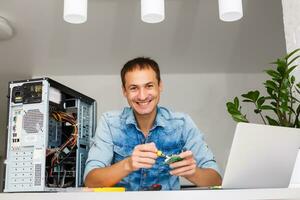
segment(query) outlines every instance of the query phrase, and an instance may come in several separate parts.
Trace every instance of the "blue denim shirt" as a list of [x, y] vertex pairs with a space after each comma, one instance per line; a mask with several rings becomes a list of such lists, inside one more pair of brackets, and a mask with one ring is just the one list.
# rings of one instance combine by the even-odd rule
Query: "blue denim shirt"
[[[146, 139], [138, 126], [131, 108], [126, 108], [122, 111], [104, 113], [101, 117], [99, 124], [92, 142], [85, 168], [84, 179], [91, 170], [97, 168], [107, 167], [131, 155], [135, 146], [141, 144], [154, 142], [157, 148], [167, 155], [176, 154], [181, 153], [182, 149], [191, 150], [199, 168], [210, 168], [216, 170], [220, 175], [214, 156], [203, 139], [203, 135], [196, 126], [192, 120], [188, 115], [181, 113], [174, 113], [163, 107], [157, 107], [157, 115], [154, 124], [150, 131]], [[133, 172], [121, 180], [116, 186], [124, 186], [127, 190], [143, 190], [153, 184], [161, 184], [163, 190], [175, 190], [180, 189], [179, 177], [173, 176], [169, 173], [170, 169], [168, 165], [164, 163], [164, 158], [158, 158], [152, 168], [148, 169], [143, 168]]]

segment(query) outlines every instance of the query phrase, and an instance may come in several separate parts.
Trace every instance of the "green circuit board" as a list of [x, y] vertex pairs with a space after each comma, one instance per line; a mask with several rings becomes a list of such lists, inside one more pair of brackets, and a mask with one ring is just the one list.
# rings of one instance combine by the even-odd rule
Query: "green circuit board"
[[167, 164], [170, 164], [176, 162], [181, 161], [184, 159], [177, 155], [173, 155], [171, 156], [166, 158], [164, 162]]

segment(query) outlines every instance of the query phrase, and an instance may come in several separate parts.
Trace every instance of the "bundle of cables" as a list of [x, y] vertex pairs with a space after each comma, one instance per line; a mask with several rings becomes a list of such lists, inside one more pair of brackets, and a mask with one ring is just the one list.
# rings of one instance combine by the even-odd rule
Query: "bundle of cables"
[[54, 167], [62, 163], [63, 160], [67, 158], [68, 157], [62, 158], [61, 157], [61, 153], [65, 151], [66, 148], [68, 148], [69, 153], [70, 151], [71, 153], [75, 146], [76, 147], [78, 136], [78, 127], [76, 122], [76, 118], [72, 115], [68, 113], [58, 111], [54, 111], [53, 113], [52, 111], [52, 116], [56, 121], [68, 123], [73, 127], [73, 131], [71, 135], [66, 141], [66, 142], [59, 147], [51, 150], [48, 152], [47, 152], [46, 156], [48, 156], [54, 154], [51, 160], [51, 167], [49, 175], [51, 176], [52, 175], [52, 171]]

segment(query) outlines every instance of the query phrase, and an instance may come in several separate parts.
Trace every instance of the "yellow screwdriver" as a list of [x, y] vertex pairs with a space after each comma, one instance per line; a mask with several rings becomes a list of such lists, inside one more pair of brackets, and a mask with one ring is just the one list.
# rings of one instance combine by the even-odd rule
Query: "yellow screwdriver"
[[162, 154], [164, 153], [160, 150], [157, 151], [157, 156], [167, 158], [169, 157], [167, 156], [164, 154]]

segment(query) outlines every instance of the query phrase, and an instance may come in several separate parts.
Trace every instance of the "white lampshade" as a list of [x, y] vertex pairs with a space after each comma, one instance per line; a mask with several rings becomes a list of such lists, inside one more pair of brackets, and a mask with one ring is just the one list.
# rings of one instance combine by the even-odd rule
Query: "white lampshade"
[[164, 0], [141, 0], [141, 20], [147, 23], [158, 23], [164, 20], [165, 16], [165, 4]]
[[70, 23], [77, 24], [83, 23], [86, 22], [87, 18], [87, 0], [64, 0], [64, 16], [63, 16], [65, 21]]
[[218, 0], [219, 4], [219, 16], [222, 21], [224, 21], [229, 22], [238, 20], [242, 18], [243, 16], [242, 0]]

